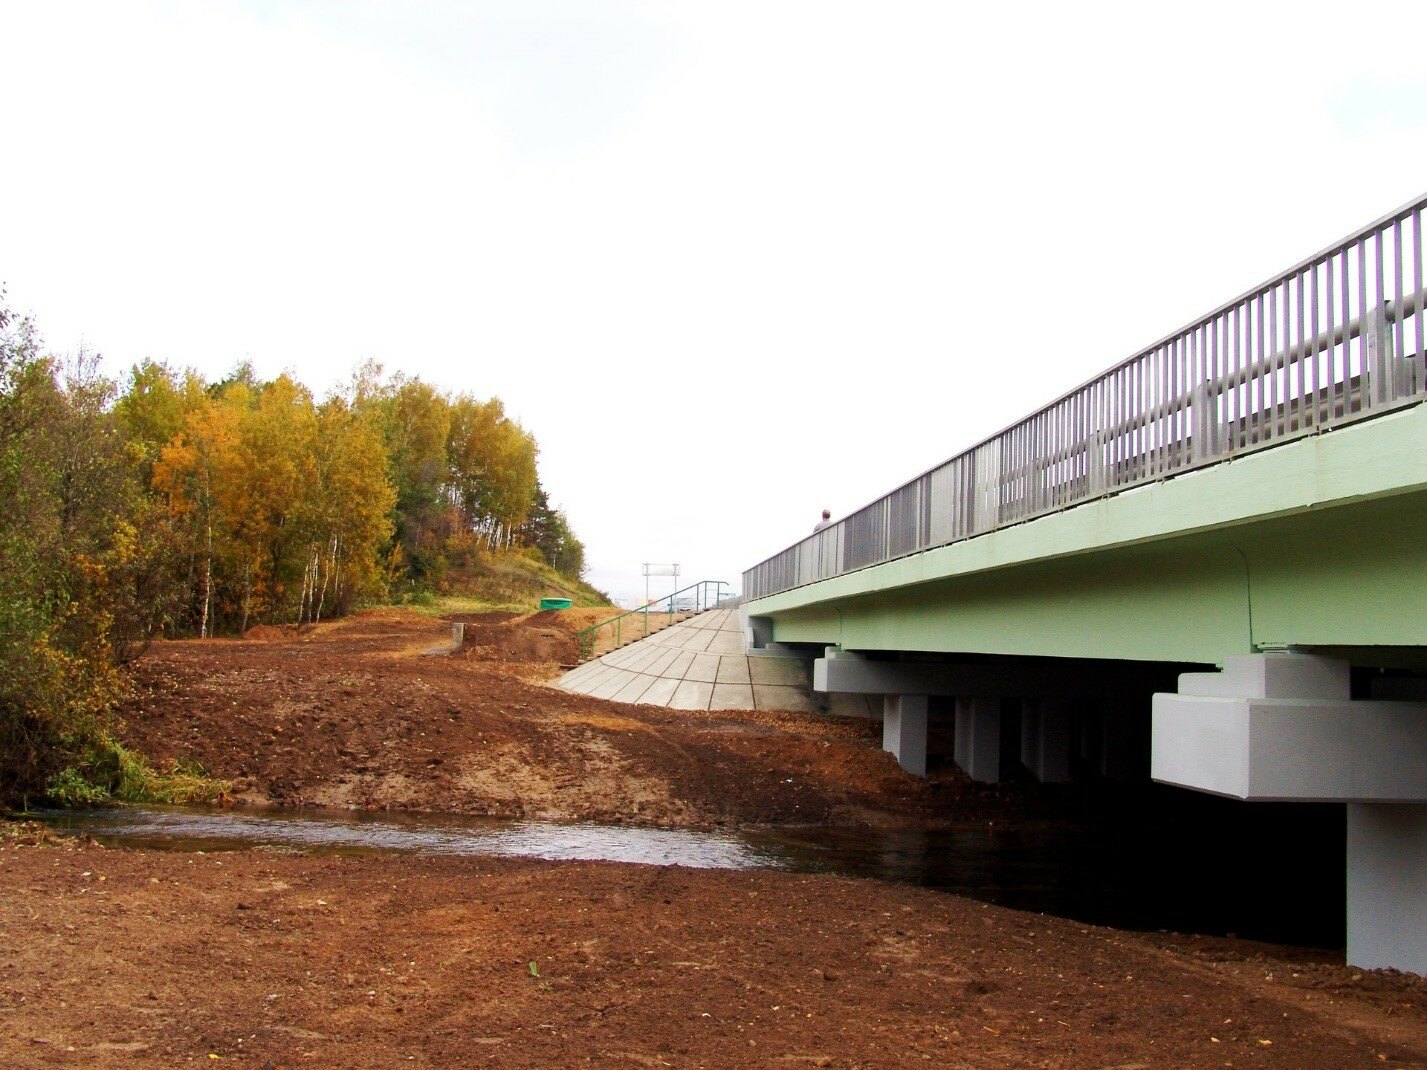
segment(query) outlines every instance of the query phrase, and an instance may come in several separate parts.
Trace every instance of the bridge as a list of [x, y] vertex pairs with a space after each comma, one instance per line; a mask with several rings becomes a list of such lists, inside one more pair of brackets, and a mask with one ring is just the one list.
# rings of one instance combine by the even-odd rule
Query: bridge
[[742, 579], [748, 647], [812, 659], [814, 688], [832, 706], [881, 701], [884, 744], [911, 773], [926, 773], [929, 714], [951, 720], [955, 762], [976, 780], [995, 781], [1013, 764], [1048, 782], [1084, 775], [1134, 776], [1244, 800], [1333, 802], [1347, 804], [1348, 959], [1355, 965], [1427, 972], [1427, 375], [1424, 195], [1154, 343], [1015, 424], [748, 570]]

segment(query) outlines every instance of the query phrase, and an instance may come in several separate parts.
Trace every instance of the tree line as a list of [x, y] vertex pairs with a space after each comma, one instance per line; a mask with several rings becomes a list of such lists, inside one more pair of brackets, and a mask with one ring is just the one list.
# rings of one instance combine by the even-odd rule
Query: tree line
[[346, 388], [321, 399], [287, 374], [262, 382], [246, 364], [219, 382], [151, 361], [135, 366], [120, 383], [105, 378], [86, 353], [65, 361], [45, 354], [33, 323], [8, 311], [0, 293], [0, 763], [0, 802], [51, 790], [65, 770], [111, 767], [111, 781], [133, 772], [128, 757], [105, 734], [103, 717], [122, 687], [118, 667], [154, 636], [240, 634], [255, 623], [314, 622], [344, 613], [361, 600], [398, 599], [447, 588], [493, 552], [528, 553], [578, 580], [584, 569], [584, 548], [538, 482], [536, 439], [507, 415], [500, 401], [444, 392], [416, 378], [385, 376], [374, 363], [359, 368]]
[[447, 394], [416, 378], [383, 377], [375, 364], [362, 367], [348, 388], [321, 401], [287, 375], [259, 383], [248, 365], [216, 384], [151, 362], [135, 367], [114, 405], [115, 423], [136, 454], [141, 480], [159, 506], [158, 534], [172, 546], [170, 621], [179, 629], [202, 636], [221, 629], [245, 631], [253, 620], [307, 622], [342, 613], [362, 597], [391, 598], [440, 588], [476, 564], [482, 553], [522, 547], [576, 579], [584, 569], [583, 547], [539, 486], [535, 438], [507, 416], [500, 400]]

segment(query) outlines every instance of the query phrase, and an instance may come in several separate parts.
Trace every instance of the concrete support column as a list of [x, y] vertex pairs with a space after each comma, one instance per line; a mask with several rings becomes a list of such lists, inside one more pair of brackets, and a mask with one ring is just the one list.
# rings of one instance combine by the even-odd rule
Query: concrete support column
[[928, 697], [923, 695], [885, 695], [883, 702], [883, 749], [895, 755], [901, 768], [917, 776], [926, 777], [927, 748]]
[[1040, 743], [1040, 701], [1035, 699], [1027, 699], [1020, 702], [1020, 762], [1028, 770], [1033, 771], [1039, 763]]
[[1140, 745], [1131, 723], [1133, 711], [1122, 702], [1112, 702], [1105, 703], [1100, 712], [1102, 734], [1099, 752], [1100, 760], [1100, 774], [1107, 779], [1121, 781], [1133, 779], [1138, 772], [1137, 765]]
[[1042, 783], [1061, 783], [1070, 781], [1071, 735], [1071, 721], [1068, 701], [1057, 698], [1036, 699], [1023, 702], [1021, 718], [1021, 762]]
[[1348, 908], [1347, 956], [1350, 965], [1371, 969], [1390, 967], [1427, 975], [1427, 843], [1427, 804], [1401, 805], [1351, 803], [1347, 807], [1347, 886]]
[[989, 783], [1000, 782], [1001, 712], [999, 699], [979, 696], [974, 698], [957, 700], [957, 736], [955, 747], [957, 765], [975, 780]]

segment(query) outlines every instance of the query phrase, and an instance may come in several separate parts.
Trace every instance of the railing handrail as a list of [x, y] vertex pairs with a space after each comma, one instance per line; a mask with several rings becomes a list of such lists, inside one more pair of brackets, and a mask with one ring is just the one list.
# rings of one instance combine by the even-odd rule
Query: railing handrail
[[[1381, 355], [1383, 329], [1394, 360], [1406, 361], [1406, 321], [1415, 317], [1419, 364], [1427, 298], [1422, 269], [1424, 194], [1144, 348], [971, 447], [911, 478], [830, 526], [763, 560], [744, 573], [744, 598], [767, 596], [762, 572], [803, 546], [824, 547], [835, 530], [839, 556], [850, 521], [876, 522], [870, 512], [958, 465], [974, 467], [974, 458], [995, 447], [1016, 451], [1015, 480], [1023, 480], [1031, 469], [1069, 463], [1078, 470], [1073, 480], [1090, 479], [1090, 469], [1102, 464], [1101, 447], [1111, 442], [1109, 468], [1141, 459], [1156, 478], [1283, 441], [1310, 422], [1314, 427], [1335, 426], [1427, 395], [1427, 368], [1410, 372], [1416, 384], [1380, 399], [1383, 368], [1368, 366]], [[1298, 411], [1271, 420], [1290, 427], [1276, 431], [1255, 425], [1253, 445], [1208, 448], [1226, 429], [1214, 423], [1192, 426], [1209, 408], [1233, 410], [1235, 421], [1245, 421], [1245, 398], [1259, 385], [1254, 404], [1274, 411], [1298, 405]], [[916, 534], [913, 547], [777, 587], [781, 590], [1019, 522], [1054, 509], [1031, 508], [981, 529], [928, 543]], [[1141, 475], [1077, 493], [1064, 490], [1068, 480], [1038, 488], [1065, 507], [1122, 490], [1147, 478]], [[1326, 371], [1327, 416], [1319, 416], [1319, 371]], [[1385, 285], [1388, 234], [1392, 234], [1391, 292]], [[1356, 249], [1356, 294], [1349, 287], [1349, 266]], [[1319, 332], [1320, 298], [1326, 298], [1327, 330]], [[1148, 405], [1131, 404], [1130, 394], [1155, 393]], [[1047, 453], [1028, 439], [1054, 439], [1057, 445]], [[1404, 235], [1411, 220], [1410, 262], [1404, 262]], [[976, 488], [1004, 494], [1008, 486], [976, 484]], [[1311, 390], [1305, 382], [1306, 360], [1313, 360]], [[1342, 346], [1342, 381], [1333, 360]], [[1311, 302], [1313, 336], [1306, 336], [1307, 314]], [[1298, 391], [1291, 391], [1290, 370], [1298, 371]], [[1340, 388], [1343, 396], [1343, 412], [1334, 412]], [[1412, 289], [1404, 283], [1409, 270], [1415, 277]], [[1188, 462], [1176, 456], [1192, 449]], [[1265, 300], [1269, 308], [1265, 343]], [[1308, 422], [1309, 393], [1314, 409]], [[1376, 258], [1369, 272], [1370, 248]], [[1371, 274], [1375, 293], [1367, 292]]]
[[698, 589], [704, 594], [710, 586], [716, 590], [714, 599], [695, 612], [701, 612], [713, 608], [722, 600], [722, 589], [732, 586], [726, 581], [700, 580], [685, 587], [654, 599], [642, 606], [621, 613], [576, 632], [576, 637], [582, 657], [587, 656], [592, 649], [595, 635], [600, 629], [635, 615], [644, 615], [646, 619], [651, 609], [666, 601], [670, 603], [669, 613], [671, 617], [676, 611], [673, 600], [686, 593]]

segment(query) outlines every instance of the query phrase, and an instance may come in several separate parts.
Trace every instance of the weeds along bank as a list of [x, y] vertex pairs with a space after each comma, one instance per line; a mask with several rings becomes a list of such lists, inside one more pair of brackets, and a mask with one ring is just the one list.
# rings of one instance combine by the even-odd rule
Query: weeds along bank
[[221, 381], [147, 361], [118, 383], [103, 378], [90, 354], [61, 360], [45, 353], [34, 323], [8, 310], [0, 293], [0, 632], [0, 806], [41, 798], [81, 804], [107, 798], [206, 797], [222, 789], [191, 770], [157, 771], [112, 740], [106, 716], [125, 690], [123, 668], [152, 637], [239, 634], [254, 624], [315, 621], [341, 615], [361, 602], [420, 598], [466, 577], [500, 573], [499, 562], [513, 556], [575, 586], [583, 569], [583, 547], [539, 484], [535, 438], [506, 415], [500, 400], [447, 394], [417, 379], [386, 377], [373, 363], [360, 367], [345, 390], [321, 400], [287, 375], [261, 382], [246, 364]]

